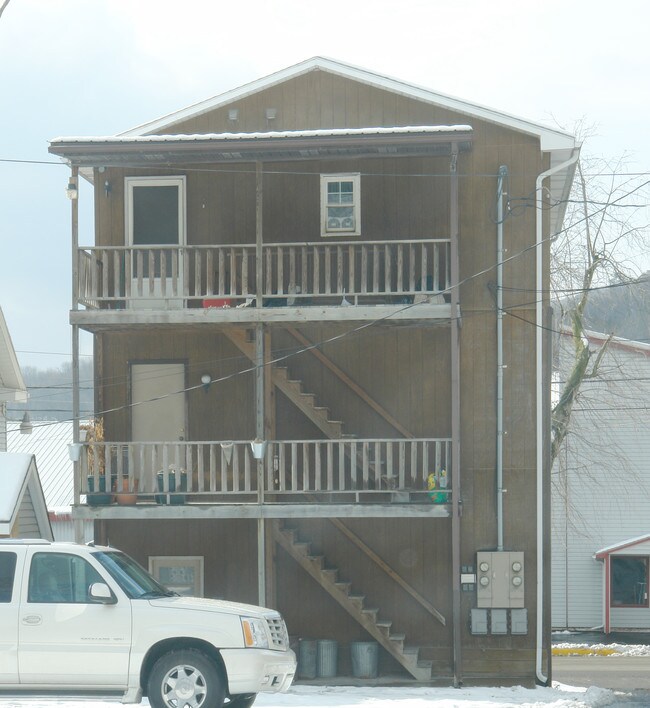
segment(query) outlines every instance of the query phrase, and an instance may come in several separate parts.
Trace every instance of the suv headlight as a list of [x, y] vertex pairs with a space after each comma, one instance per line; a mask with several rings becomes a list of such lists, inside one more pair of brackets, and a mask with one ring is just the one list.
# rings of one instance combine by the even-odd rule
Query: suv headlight
[[242, 617], [241, 619], [244, 641], [246, 647], [269, 648], [269, 639], [267, 629], [266, 621], [258, 618], [248, 618]]

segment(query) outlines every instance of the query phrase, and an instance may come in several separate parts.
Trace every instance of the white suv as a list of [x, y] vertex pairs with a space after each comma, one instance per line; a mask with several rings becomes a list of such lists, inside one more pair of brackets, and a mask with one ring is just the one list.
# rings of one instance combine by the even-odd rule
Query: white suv
[[296, 656], [289, 646], [285, 622], [276, 611], [254, 606], [216, 600], [181, 597], [163, 587], [132, 559], [114, 548], [33, 540], [0, 540], [0, 691], [35, 693], [45, 691], [123, 694], [123, 703], [136, 703], [146, 694], [153, 708], [220, 708], [228, 698], [231, 708], [251, 707], [257, 692], [278, 692], [289, 688], [296, 669]]

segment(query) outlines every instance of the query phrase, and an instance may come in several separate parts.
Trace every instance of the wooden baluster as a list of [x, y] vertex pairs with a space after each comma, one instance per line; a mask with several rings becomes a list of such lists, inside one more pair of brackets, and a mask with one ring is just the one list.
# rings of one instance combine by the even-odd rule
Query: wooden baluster
[[[298, 487], [298, 468], [299, 464], [298, 455], [298, 444], [294, 442], [291, 445], [291, 486], [290, 491], [296, 491]], [[285, 490], [284, 481], [284, 477], [282, 476], [281, 489]]]
[[373, 245], [372, 249], [373, 257], [373, 292], [378, 294], [379, 290], [379, 249], [377, 245]]
[[321, 473], [322, 469], [321, 462], [321, 443], [317, 442], [315, 444], [315, 471], [314, 484], [313, 488], [316, 492], [321, 489]]
[[331, 252], [329, 246], [324, 246], [325, 268], [325, 294], [331, 294], [332, 290], [331, 289], [332, 282], [331, 281]]
[[320, 254], [318, 246], [314, 246], [313, 249], [313, 294], [317, 296], [320, 292]]

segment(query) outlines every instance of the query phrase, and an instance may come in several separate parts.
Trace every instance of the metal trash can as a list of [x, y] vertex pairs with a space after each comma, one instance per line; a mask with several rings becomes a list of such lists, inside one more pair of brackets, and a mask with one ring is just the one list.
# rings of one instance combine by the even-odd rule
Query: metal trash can
[[333, 640], [319, 640], [317, 643], [317, 676], [321, 678], [330, 678], [337, 675], [338, 643]]
[[360, 678], [376, 678], [378, 674], [378, 654], [379, 646], [377, 642], [353, 642], [350, 644], [352, 671], [353, 677]]
[[310, 639], [299, 639], [297, 674], [299, 678], [312, 679], [316, 678], [317, 668], [317, 641]]

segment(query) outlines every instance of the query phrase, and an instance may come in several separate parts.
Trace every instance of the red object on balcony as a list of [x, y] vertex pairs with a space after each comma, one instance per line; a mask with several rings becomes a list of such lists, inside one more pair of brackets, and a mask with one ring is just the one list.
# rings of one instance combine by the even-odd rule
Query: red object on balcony
[[203, 308], [219, 308], [230, 307], [233, 299], [227, 298], [210, 298], [202, 300]]

